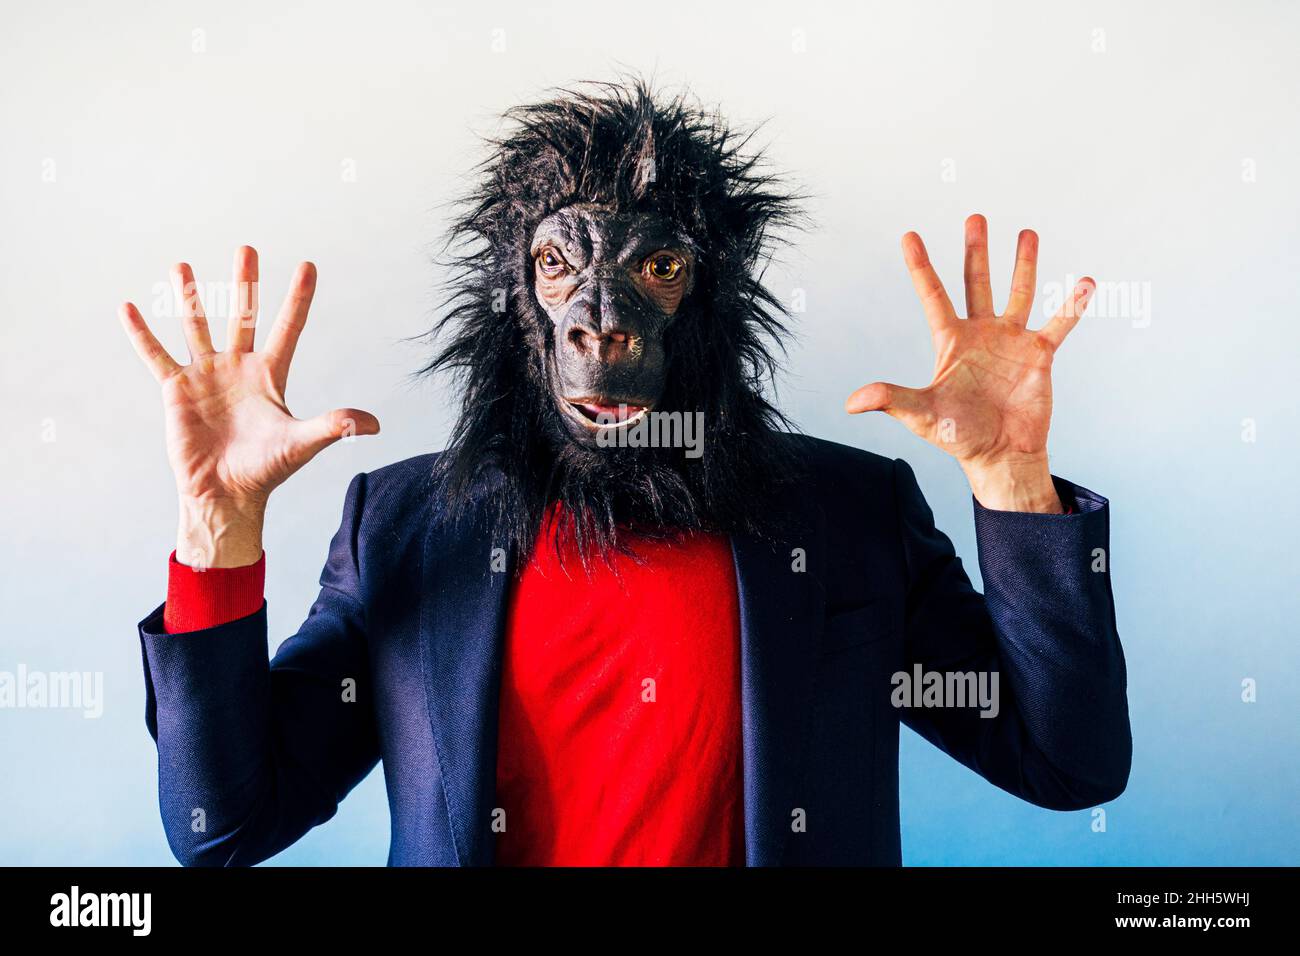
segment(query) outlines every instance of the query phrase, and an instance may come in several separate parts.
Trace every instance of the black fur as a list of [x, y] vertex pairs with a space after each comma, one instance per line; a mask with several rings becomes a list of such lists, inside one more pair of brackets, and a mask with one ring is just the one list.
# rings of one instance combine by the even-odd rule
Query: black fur
[[[494, 539], [529, 554], [551, 502], [564, 505], [583, 560], [627, 549], [624, 527], [655, 536], [694, 530], [769, 534], [779, 521], [768, 504], [770, 493], [795, 474], [783, 416], [763, 395], [777, 370], [786, 311], [762, 285], [761, 273], [783, 228], [800, 225], [799, 199], [764, 169], [761, 153], [747, 151], [751, 134], [740, 134], [684, 96], [661, 98], [638, 78], [622, 83], [590, 83], [507, 113], [508, 133], [490, 140], [491, 154], [478, 168], [479, 186], [462, 200], [448, 238], [449, 294], [431, 335], [441, 347], [423, 372], [453, 371], [464, 403], [447, 450], [436, 461], [438, 493], [453, 515], [464, 515], [483, 494], [489, 496]], [[575, 201], [609, 203], [619, 212], [651, 210], [681, 226], [691, 238], [699, 265], [696, 281], [666, 339], [669, 382], [659, 410], [703, 410], [706, 434], [703, 457], [687, 460], [680, 449], [590, 449], [568, 439], [548, 386], [544, 363], [553, 327], [533, 297], [530, 240], [541, 219]]]

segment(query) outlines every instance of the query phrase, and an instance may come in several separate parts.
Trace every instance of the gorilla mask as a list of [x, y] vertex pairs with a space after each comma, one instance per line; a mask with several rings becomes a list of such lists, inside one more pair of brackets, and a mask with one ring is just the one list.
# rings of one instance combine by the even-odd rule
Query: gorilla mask
[[[591, 84], [506, 114], [507, 133], [490, 141], [491, 153], [479, 168], [479, 186], [464, 199], [449, 238], [450, 293], [432, 334], [442, 347], [425, 371], [450, 370], [460, 385], [461, 411], [453, 435], [436, 465], [439, 499], [453, 515], [466, 515], [486, 499], [492, 539], [528, 554], [550, 509], [560, 506], [583, 556], [625, 549], [627, 531], [656, 536], [698, 531], [764, 533], [774, 526], [768, 497], [794, 473], [784, 419], [764, 395], [776, 369], [774, 350], [785, 334], [782, 307], [759, 281], [774, 230], [797, 223], [797, 203], [722, 119], [685, 99], [659, 99], [643, 82]], [[706, 434], [703, 454], [693, 460], [674, 447], [632, 447], [607, 439], [673, 413], [699, 416]]]

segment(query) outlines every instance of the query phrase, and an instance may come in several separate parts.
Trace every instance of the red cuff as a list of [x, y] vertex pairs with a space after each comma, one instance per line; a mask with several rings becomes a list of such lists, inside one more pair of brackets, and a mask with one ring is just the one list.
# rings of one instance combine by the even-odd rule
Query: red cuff
[[265, 553], [254, 564], [242, 567], [199, 570], [179, 563], [173, 550], [169, 560], [168, 588], [163, 618], [164, 630], [168, 633], [181, 633], [215, 627], [255, 613], [264, 601]]

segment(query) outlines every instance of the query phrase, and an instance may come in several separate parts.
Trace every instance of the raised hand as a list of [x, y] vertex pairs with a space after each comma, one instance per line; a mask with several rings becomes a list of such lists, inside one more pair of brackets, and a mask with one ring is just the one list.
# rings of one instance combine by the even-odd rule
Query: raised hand
[[1082, 278], [1056, 315], [1040, 330], [1027, 329], [1035, 290], [1038, 238], [1031, 229], [1020, 232], [1009, 303], [1002, 315], [995, 315], [989, 278], [987, 225], [983, 216], [973, 215], [965, 223], [965, 276], [967, 319], [959, 319], [918, 235], [910, 232], [902, 239], [905, 260], [929, 322], [936, 358], [932, 383], [920, 390], [877, 381], [856, 390], [845, 403], [850, 413], [880, 410], [900, 420], [916, 434], [957, 458], [982, 506], [995, 509], [1060, 513], [1061, 509], [1047, 466], [1047, 442], [1052, 404], [1050, 372], [1054, 354], [1082, 314], [1096, 286], [1092, 278]]
[[226, 351], [216, 352], [190, 267], [182, 262], [171, 270], [181, 311], [191, 364], [180, 366], [159, 343], [133, 303], [123, 303], [118, 315], [137, 352], [161, 384], [165, 412], [167, 453], [176, 479], [181, 511], [177, 550], [180, 562], [203, 567], [230, 567], [253, 563], [260, 557], [262, 524], [268, 497], [275, 488], [327, 446], [349, 434], [377, 434], [380, 423], [370, 413], [345, 407], [304, 421], [292, 417], [283, 398], [290, 364], [314, 294], [317, 274], [313, 264], [301, 263], [262, 352], [253, 351], [257, 312], [258, 262], [256, 250], [241, 246], [234, 257], [235, 303], [229, 318]]

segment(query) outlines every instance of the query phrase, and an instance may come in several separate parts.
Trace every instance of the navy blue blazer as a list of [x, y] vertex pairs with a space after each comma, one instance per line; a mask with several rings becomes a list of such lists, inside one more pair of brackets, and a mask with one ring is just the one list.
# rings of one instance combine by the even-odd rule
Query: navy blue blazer
[[[790, 530], [778, 544], [737, 536], [731, 539], [740, 596], [745, 839], [747, 864], [901, 864], [897, 754], [900, 720], [995, 785], [1045, 808], [1082, 809], [1115, 798], [1126, 786], [1131, 754], [1125, 671], [1109, 582], [1108, 504], [1104, 498], [1057, 478], [1057, 490], [1076, 513], [1064, 516], [990, 511], [974, 504], [984, 596], [975, 591], [905, 463], [816, 439], [797, 437], [809, 476], [784, 496]], [[513, 565], [492, 560], [496, 543], [480, 521], [452, 523], [442, 516], [430, 483], [432, 454], [357, 476], [351, 483], [309, 616], [268, 663], [267, 609], [218, 627], [174, 636], [163, 632], [161, 606], [141, 622], [149, 730], [158, 743], [160, 809], [171, 849], [185, 865], [247, 865], [269, 858], [333, 815], [344, 796], [382, 760], [392, 819], [390, 865], [487, 865], [493, 862], [492, 820], [504, 611]], [[999, 673], [998, 716], [982, 717], [978, 708], [894, 707], [892, 674], [923, 671]]]

